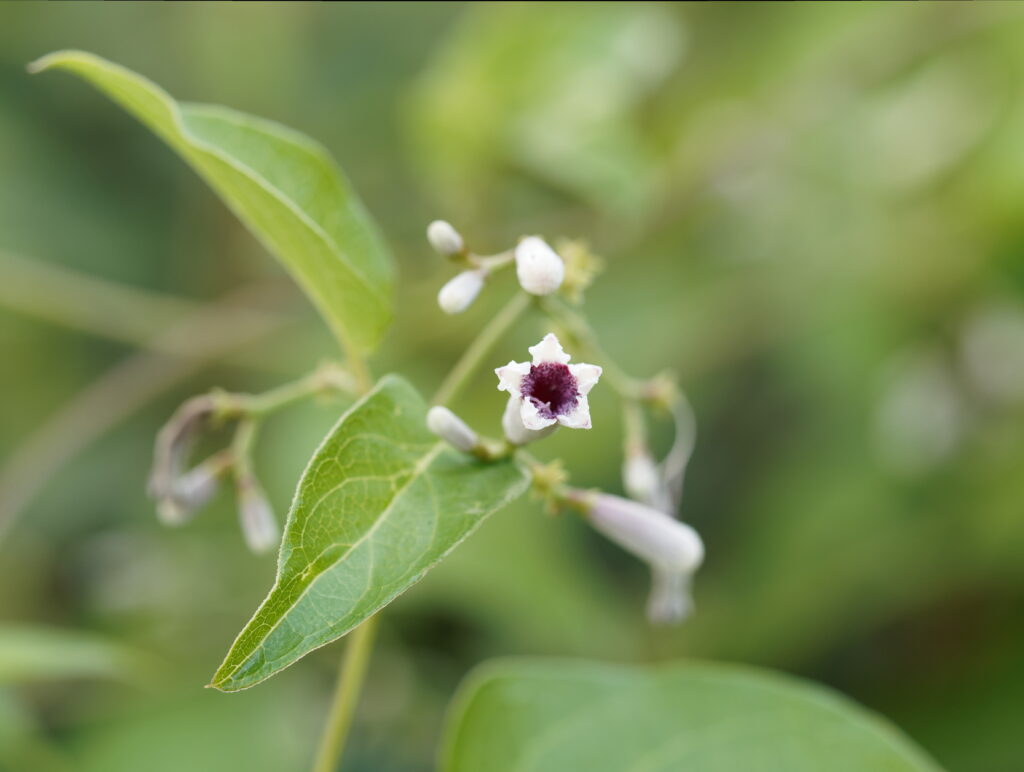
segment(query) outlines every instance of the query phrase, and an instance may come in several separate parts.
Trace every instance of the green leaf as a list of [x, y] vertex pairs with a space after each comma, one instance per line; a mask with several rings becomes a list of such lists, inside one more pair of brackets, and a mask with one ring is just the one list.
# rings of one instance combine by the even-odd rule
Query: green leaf
[[288, 517], [274, 588], [236, 640], [210, 685], [227, 692], [243, 689], [264, 680], [312, 650], [347, 633], [416, 582], [492, 513], [526, 490], [527, 476], [512, 459], [486, 464], [452, 450], [426, 430], [426, 404], [406, 381], [389, 375], [340, 419], [313, 457], [300, 482]]
[[835, 693], [791, 678], [743, 667], [697, 663], [676, 663], [650, 667], [617, 666], [577, 661], [507, 660], [486, 664], [470, 675], [460, 689], [447, 722], [440, 767], [445, 772], [532, 772], [574, 770], [593, 772], [731, 772], [736, 769], [763, 772], [920, 772], [939, 768], [891, 726]]
[[80, 631], [24, 625], [6, 624], [0, 627], [0, 684], [31, 682], [45, 680], [75, 678], [102, 678], [127, 679], [144, 676], [152, 669], [152, 663], [140, 653], [100, 636]]
[[390, 256], [371, 218], [325, 149], [305, 136], [277, 124], [218, 106], [178, 103], [156, 85], [125, 68], [83, 51], [62, 51], [48, 55], [29, 66], [32, 72], [61, 68], [86, 79], [137, 118], [176, 151], [208, 183], [263, 244], [282, 261], [319, 310], [343, 345], [370, 349], [379, 341], [391, 318], [392, 265]]

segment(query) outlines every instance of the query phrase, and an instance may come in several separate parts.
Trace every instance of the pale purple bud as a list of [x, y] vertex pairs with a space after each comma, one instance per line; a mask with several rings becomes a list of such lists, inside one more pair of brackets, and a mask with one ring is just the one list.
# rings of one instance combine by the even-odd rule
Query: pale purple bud
[[442, 256], [451, 257], [464, 252], [464, 242], [462, 237], [454, 227], [446, 221], [440, 220], [435, 220], [428, 225], [427, 232], [427, 238], [433, 249]]
[[439, 305], [444, 312], [450, 314], [458, 314], [467, 309], [477, 297], [483, 287], [486, 276], [486, 271], [479, 269], [463, 271], [451, 279], [439, 290], [438, 299]]
[[553, 433], [559, 424], [554, 422], [538, 430], [528, 429], [524, 424], [522, 416], [523, 398], [516, 396], [511, 396], [508, 401], [502, 419], [502, 425], [505, 436], [509, 443], [520, 446], [542, 439]]
[[536, 236], [530, 236], [521, 240], [515, 249], [515, 255], [517, 275], [521, 287], [527, 292], [534, 295], [547, 295], [559, 290], [565, 277], [565, 266], [561, 257], [542, 239]]
[[177, 526], [185, 523], [214, 496], [219, 486], [221, 476], [225, 468], [223, 460], [216, 456], [200, 464], [172, 482], [170, 491], [157, 500], [157, 515], [164, 525]]
[[643, 504], [609, 494], [598, 493], [584, 500], [588, 503], [586, 514], [592, 525], [605, 536], [653, 567], [668, 572], [682, 572], [691, 573], [697, 569], [703, 560], [704, 550], [702, 541], [694, 529], [664, 513]]
[[245, 541], [251, 551], [258, 554], [266, 552], [278, 543], [279, 536], [278, 527], [270, 503], [259, 484], [252, 478], [245, 478], [238, 483], [238, 500], [240, 523]]
[[479, 444], [479, 439], [477, 433], [449, 409], [442, 406], [433, 406], [427, 413], [427, 427], [432, 433], [445, 440], [456, 449], [466, 453], [473, 451]]
[[691, 572], [668, 572], [658, 568], [652, 568], [651, 589], [646, 609], [647, 618], [652, 624], [671, 625], [680, 623], [692, 613], [693, 605], [690, 588], [691, 580]]

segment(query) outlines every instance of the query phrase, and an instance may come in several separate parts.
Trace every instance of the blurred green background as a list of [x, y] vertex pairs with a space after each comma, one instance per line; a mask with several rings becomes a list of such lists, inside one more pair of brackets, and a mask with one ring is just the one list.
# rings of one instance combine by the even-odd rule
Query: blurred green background
[[[949, 4], [137, 4], [0, 4], [0, 517], [0, 673], [0, 770], [294, 770], [309, 764], [342, 647], [328, 646], [260, 687], [232, 696], [201, 689], [273, 579], [274, 561], [245, 552], [228, 494], [185, 529], [161, 530], [143, 490], [155, 431], [181, 399], [214, 386], [258, 391], [300, 374], [333, 351], [330, 336], [282, 271], [170, 150], [95, 91], [65, 75], [27, 76], [26, 62], [57, 48], [86, 48], [150, 77], [180, 99], [224, 104], [297, 127], [330, 147], [378, 219], [400, 262], [398, 317], [374, 370], [403, 370], [428, 394], [512, 286], [506, 278], [461, 317], [443, 317], [433, 298], [450, 271], [425, 245], [424, 225], [438, 216], [453, 221], [479, 251], [499, 251], [525, 232], [586, 238], [608, 264], [586, 304], [608, 350], [638, 377], [674, 369], [694, 404], [700, 429], [682, 513], [706, 538], [708, 558], [696, 581], [697, 616], [675, 632], [652, 632], [643, 621], [646, 571], [570, 517], [550, 518], [527, 499], [501, 513], [387, 612], [346, 762], [352, 770], [429, 770], [445, 703], [465, 670], [491, 655], [531, 653], [637, 661], [684, 655], [756, 663], [823, 681], [892, 719], [950, 769], [989, 772], [1024, 769], [1024, 109], [1024, 6]], [[259, 470], [281, 514], [304, 464], [343, 404], [302, 406], [273, 419], [259, 446]], [[596, 389], [593, 432], [557, 434], [539, 454], [566, 459], [577, 483], [618, 490], [620, 422], [610, 391]], [[503, 401], [485, 371], [458, 409], [482, 428], [495, 432]], [[65, 658], [27, 640], [43, 665], [24, 663], [26, 625], [62, 628], [90, 638]], [[493, 356], [496, 365], [521, 356], [540, 329], [527, 322]], [[217, 301], [239, 291], [252, 320]]]

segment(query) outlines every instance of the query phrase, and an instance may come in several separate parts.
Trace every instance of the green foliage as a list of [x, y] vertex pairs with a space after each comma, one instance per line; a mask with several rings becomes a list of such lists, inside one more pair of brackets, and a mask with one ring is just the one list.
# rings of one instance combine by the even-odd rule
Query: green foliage
[[275, 586], [235, 642], [211, 683], [220, 690], [233, 691], [254, 685], [296, 661], [306, 653], [345, 634], [411, 586], [467, 536], [489, 515], [525, 491], [527, 477], [513, 460], [484, 464], [455, 451], [426, 431], [426, 405], [411, 386], [397, 376], [385, 376], [374, 390], [347, 412], [318, 449], [300, 481], [286, 527]]
[[263, 244], [285, 264], [343, 343], [366, 349], [376, 345], [390, 320], [392, 273], [391, 258], [369, 215], [324, 148], [302, 135], [280, 125], [217, 106], [178, 103], [153, 83], [124, 68], [85, 52], [65, 51], [48, 55], [30, 66], [36, 72], [54, 68], [68, 70], [99, 88], [158, 135], [204, 178]]
[[440, 765], [444, 772], [558, 771], [576, 769], [600, 772], [683, 770], [690, 772], [721, 772], [756, 769], [765, 772], [837, 771], [920, 772], [938, 768], [892, 727], [836, 694], [799, 681], [746, 668], [700, 663], [679, 663], [643, 668], [557, 660], [507, 660], [485, 665], [468, 677], [449, 716]]
[[81, 631], [9, 624], [0, 626], [0, 685], [16, 683], [75, 678], [109, 678], [123, 680], [141, 676], [148, 670], [146, 658], [131, 649], [102, 637]]

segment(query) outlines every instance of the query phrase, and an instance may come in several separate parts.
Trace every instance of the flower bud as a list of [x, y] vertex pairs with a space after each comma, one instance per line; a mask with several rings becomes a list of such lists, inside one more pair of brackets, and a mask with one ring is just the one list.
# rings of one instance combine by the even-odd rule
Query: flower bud
[[622, 470], [623, 480], [623, 486], [627, 494], [632, 498], [660, 509], [659, 503], [660, 491], [663, 486], [659, 472], [652, 456], [645, 448], [638, 447], [629, 449], [625, 457]]
[[445, 440], [456, 449], [466, 453], [472, 452], [479, 444], [479, 438], [475, 431], [450, 410], [442, 406], [434, 406], [427, 412], [427, 427], [432, 433]]
[[541, 439], [551, 434], [560, 425], [555, 423], [538, 430], [527, 429], [523, 422], [521, 412], [522, 398], [515, 396], [511, 396], [508, 401], [502, 419], [502, 425], [505, 436], [509, 443], [519, 446]]
[[245, 541], [251, 551], [258, 554], [264, 553], [277, 544], [279, 537], [277, 523], [268, 499], [257, 481], [249, 476], [238, 483], [238, 499], [240, 523]]
[[557, 291], [565, 278], [565, 265], [561, 258], [542, 238], [531, 236], [521, 240], [515, 249], [515, 255], [517, 275], [521, 287], [527, 292], [534, 295], [546, 295]]
[[157, 504], [158, 517], [163, 524], [169, 526], [177, 526], [185, 523], [214, 496], [219, 486], [221, 476], [226, 468], [224, 462], [220, 457], [214, 456], [190, 470], [171, 482], [170, 490], [158, 497]]
[[668, 572], [658, 568], [652, 569], [651, 588], [646, 609], [647, 618], [652, 624], [667, 625], [678, 624], [687, 618], [694, 609], [690, 589], [691, 574], [687, 572]]
[[610, 494], [597, 493], [588, 500], [586, 515], [593, 526], [604, 535], [655, 568], [668, 572], [694, 572], [702, 561], [704, 552], [702, 540], [691, 527], [651, 507]]
[[460, 313], [470, 306], [482, 289], [486, 275], [485, 271], [479, 269], [463, 271], [447, 282], [441, 289], [438, 295], [438, 304], [444, 312], [450, 314], [456, 314]]
[[462, 237], [454, 227], [446, 221], [440, 220], [435, 220], [428, 225], [427, 232], [427, 238], [433, 249], [442, 256], [451, 257], [462, 253], [465, 249]]

